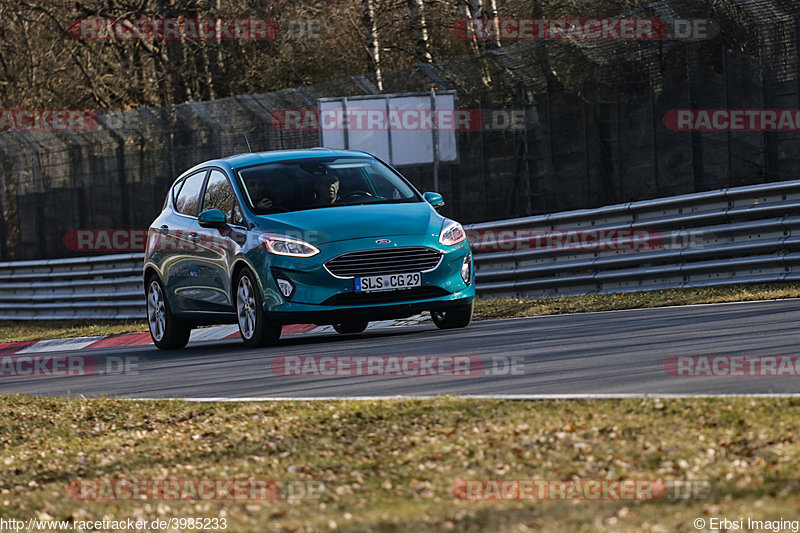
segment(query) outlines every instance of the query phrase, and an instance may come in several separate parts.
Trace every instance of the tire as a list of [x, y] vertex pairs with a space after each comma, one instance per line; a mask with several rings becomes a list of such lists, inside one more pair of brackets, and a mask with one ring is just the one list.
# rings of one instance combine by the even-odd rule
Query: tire
[[148, 278], [147, 291], [147, 318], [151, 337], [156, 347], [162, 350], [179, 349], [185, 347], [189, 340], [192, 327], [186, 322], [176, 318], [171, 311], [168, 300], [165, 295], [165, 290], [157, 276], [153, 275]]
[[350, 321], [346, 322], [333, 324], [333, 328], [340, 334], [354, 334], [363, 332], [368, 326], [368, 321]]
[[469, 304], [450, 309], [446, 311], [431, 311], [431, 316], [434, 323], [439, 329], [453, 329], [466, 327], [470, 323], [473, 313], [473, 304], [471, 301]]
[[240, 334], [244, 344], [248, 347], [262, 347], [276, 344], [281, 334], [281, 326], [268, 321], [263, 311], [262, 300], [255, 274], [245, 267], [238, 275], [235, 282], [235, 304]]

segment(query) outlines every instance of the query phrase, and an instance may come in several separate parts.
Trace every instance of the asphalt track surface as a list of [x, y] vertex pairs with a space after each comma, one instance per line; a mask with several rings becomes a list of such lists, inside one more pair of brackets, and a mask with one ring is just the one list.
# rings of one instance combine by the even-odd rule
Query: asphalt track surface
[[[800, 376], [728, 376], [678, 377], [670, 374], [665, 363], [672, 356], [728, 355], [751, 356], [800, 355], [800, 299], [647, 309], [474, 322], [466, 329], [441, 331], [430, 323], [412, 327], [373, 329], [359, 335], [307, 334], [284, 337], [276, 348], [247, 349], [237, 340], [209, 342], [178, 351], [162, 352], [150, 346], [84, 350], [79, 356], [93, 358], [99, 371], [92, 375], [62, 377], [0, 376], [0, 392], [68, 396], [116, 396], [134, 398], [234, 399], [239, 398], [328, 398], [457, 395], [544, 396], [736, 394], [800, 393]], [[477, 356], [483, 366], [467, 376], [375, 374], [354, 376], [278, 375], [272, 369], [281, 356]], [[77, 356], [76, 351], [47, 354]], [[517, 363], [512, 371], [506, 363]]]

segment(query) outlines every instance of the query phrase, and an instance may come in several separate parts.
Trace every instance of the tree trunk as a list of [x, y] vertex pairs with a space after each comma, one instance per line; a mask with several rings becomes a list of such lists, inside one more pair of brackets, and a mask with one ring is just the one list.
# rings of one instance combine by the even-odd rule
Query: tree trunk
[[[559, 87], [560, 83], [553, 73], [548, 54], [548, 41], [539, 41], [534, 48], [537, 60], [544, 76], [549, 90], [554, 90]], [[542, 0], [536, 0], [533, 4], [533, 18], [538, 19], [544, 18], [543, 11]]]
[[[224, 59], [222, 55], [221, 38], [220, 31], [215, 31], [215, 41], [204, 40], [198, 42], [202, 49], [202, 64], [203, 76], [205, 80], [207, 99], [213, 100], [219, 97], [219, 93], [217, 83], [221, 78], [220, 74], [221, 70], [224, 65]], [[211, 9], [200, 16], [206, 18], [218, 18], [220, 11], [220, 0], [215, 0]], [[219, 28], [219, 21], [215, 27]]]
[[[481, 57], [485, 51], [485, 42], [477, 36], [473, 35], [470, 41], [471, 47], [480, 67], [481, 79], [484, 86], [489, 87], [492, 81], [491, 75], [488, 69], [485, 58]], [[462, 13], [469, 19], [484, 19], [481, 0], [461, 0], [464, 2], [461, 6]]]
[[[468, 19], [484, 19], [482, 9], [482, 0], [466, 0], [465, 4], [466, 10], [466, 15]], [[473, 49], [476, 55], [481, 54], [485, 49], [485, 41], [473, 35], [472, 39]]]
[[375, 16], [373, 0], [362, 0], [362, 16], [368, 53], [369, 57], [370, 69], [375, 73], [377, 86], [379, 91], [383, 91], [380, 63], [380, 51], [377, 27]]
[[[190, 91], [183, 77], [183, 63], [185, 54], [183, 40], [161, 40], [163, 65], [166, 67], [169, 86], [166, 91], [171, 101], [177, 104], [190, 99]], [[170, 0], [159, 0], [158, 5], [160, 15], [165, 18], [169, 19], [176, 18], [176, 13]]]
[[427, 27], [424, 12], [424, 7], [423, 0], [407, 0], [408, 9], [411, 20], [412, 30], [415, 40], [414, 47], [416, 59], [421, 62], [432, 63], [433, 61], [429, 46]]
[[[484, 8], [484, 18], [493, 21], [496, 28], [499, 28], [499, 20], [497, 10], [496, 0], [488, 0]], [[499, 30], [492, 40], [487, 42], [487, 47], [496, 48], [501, 46], [499, 35]]]

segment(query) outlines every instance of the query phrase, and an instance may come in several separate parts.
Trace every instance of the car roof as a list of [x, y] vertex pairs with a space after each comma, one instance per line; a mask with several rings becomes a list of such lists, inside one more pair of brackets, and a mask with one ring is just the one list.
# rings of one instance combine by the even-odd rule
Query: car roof
[[265, 163], [270, 163], [285, 160], [302, 159], [320, 157], [374, 157], [367, 152], [352, 150], [344, 150], [316, 147], [318, 148], [270, 151], [255, 153], [245, 153], [208, 161], [199, 164], [183, 173], [186, 174], [201, 168], [211, 166], [219, 166], [231, 169], [240, 168]]

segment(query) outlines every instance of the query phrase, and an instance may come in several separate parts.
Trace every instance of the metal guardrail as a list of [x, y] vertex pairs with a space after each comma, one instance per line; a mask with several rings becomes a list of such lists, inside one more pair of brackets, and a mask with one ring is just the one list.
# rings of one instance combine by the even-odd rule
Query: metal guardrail
[[143, 253], [129, 253], [102, 256], [34, 261], [0, 262], [0, 320], [75, 319], [136, 319], [143, 320], [146, 315], [142, 275]]
[[[469, 231], [532, 229], [541, 231], [588, 230], [652, 230], [659, 233], [662, 241], [656, 249], [638, 250], [532, 247], [492, 252], [475, 251], [476, 285], [480, 297], [518, 296], [532, 297], [621, 292], [684, 287], [702, 287], [751, 282], [800, 281], [800, 180], [710, 191], [702, 193], [471, 225], [465, 228]], [[129, 253], [94, 257], [0, 263], [0, 319], [142, 319], [145, 315], [141, 253]]]
[[517, 296], [532, 297], [614, 293], [657, 289], [800, 280], [800, 180], [795, 180], [614, 205], [591, 210], [581, 210], [467, 226], [468, 230], [509, 230], [525, 228], [549, 231], [580, 230], [649, 230], [660, 233], [662, 242], [656, 249], [644, 251], [541, 247], [475, 254], [477, 288], [481, 297]]

